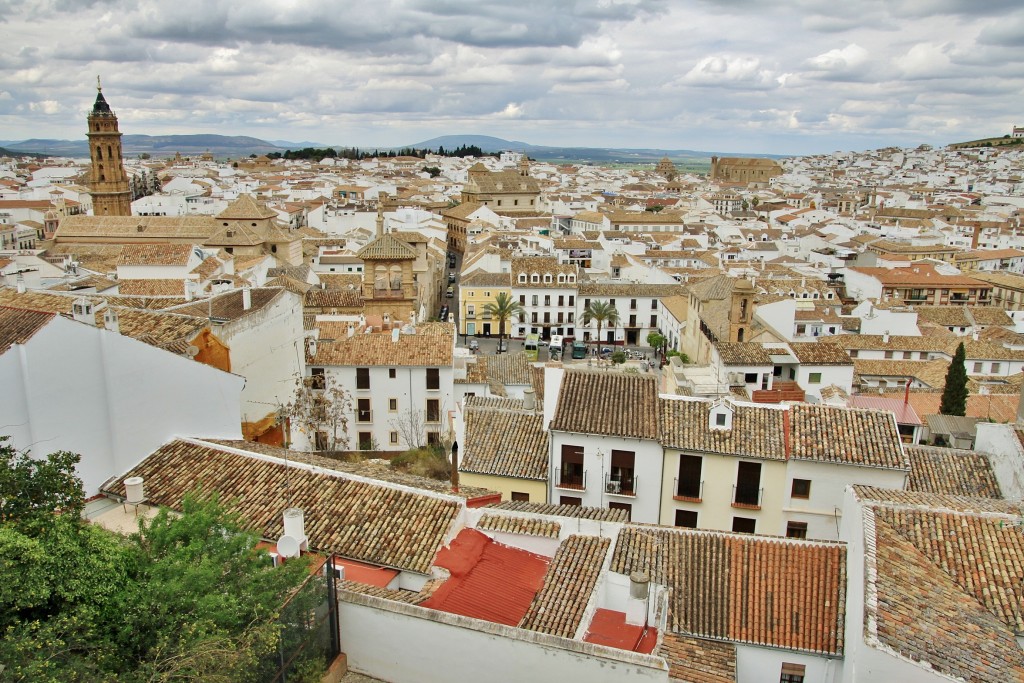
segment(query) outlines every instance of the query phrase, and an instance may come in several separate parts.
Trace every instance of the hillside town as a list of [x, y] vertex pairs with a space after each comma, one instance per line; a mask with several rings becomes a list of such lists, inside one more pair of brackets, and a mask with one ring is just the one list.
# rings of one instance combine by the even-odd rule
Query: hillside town
[[[88, 121], [90, 159], [0, 158], [0, 429], [18, 449], [76, 451], [89, 521], [118, 530], [161, 507], [178, 510], [197, 486], [231, 500], [277, 561], [308, 553], [338, 580], [336, 637], [347, 669], [386, 681], [506, 679], [726, 683], [1024, 681], [1024, 146], [892, 149], [789, 158], [712, 157], [708, 174], [683, 172], [668, 158], [648, 167], [550, 163], [511, 151], [471, 158], [439, 154], [303, 160], [198, 157], [125, 158], [114, 101], [98, 90]], [[962, 376], [962, 408], [947, 408], [948, 386]], [[402, 468], [414, 455], [434, 466]]]

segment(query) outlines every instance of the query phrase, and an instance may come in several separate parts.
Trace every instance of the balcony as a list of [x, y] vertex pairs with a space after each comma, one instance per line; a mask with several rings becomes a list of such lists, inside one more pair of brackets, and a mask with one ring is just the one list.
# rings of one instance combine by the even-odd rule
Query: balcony
[[673, 499], [677, 501], [698, 503], [702, 502], [704, 481], [702, 480], [698, 481], [680, 480], [676, 478], [673, 485], [674, 494]]
[[565, 472], [560, 468], [556, 468], [555, 473], [555, 488], [582, 491], [586, 491], [586, 471], [580, 472], [573, 470]]
[[760, 510], [763, 492], [763, 488], [759, 488], [747, 485], [733, 485], [733, 492], [732, 507], [746, 509]]
[[630, 472], [618, 478], [613, 478], [607, 475], [605, 479], [604, 489], [606, 494], [628, 497], [636, 497], [637, 483], [638, 477]]

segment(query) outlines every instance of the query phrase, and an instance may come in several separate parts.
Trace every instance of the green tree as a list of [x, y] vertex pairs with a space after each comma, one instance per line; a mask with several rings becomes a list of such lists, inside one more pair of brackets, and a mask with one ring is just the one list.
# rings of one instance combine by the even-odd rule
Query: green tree
[[502, 341], [504, 337], [506, 322], [516, 316], [522, 316], [525, 312], [523, 306], [517, 301], [508, 292], [499, 292], [496, 296], [494, 301], [484, 305], [483, 311], [498, 321], [499, 329], [499, 351], [502, 347]]
[[0, 435], [0, 524], [9, 522], [24, 524], [48, 523], [55, 511], [64, 511], [76, 516], [82, 510], [83, 496], [81, 482], [75, 473], [75, 467], [80, 459], [80, 455], [62, 451], [50, 454], [43, 459], [32, 458], [27, 452], [20, 452], [8, 443], [9, 437]]
[[618, 325], [619, 319], [619, 315], [617, 310], [614, 305], [607, 301], [593, 300], [585, 309], [583, 313], [584, 320], [584, 324], [588, 325], [593, 321], [597, 321], [597, 339], [599, 346], [602, 341], [601, 334], [603, 325], [606, 323], [613, 327]]
[[964, 416], [966, 412], [966, 406], [968, 394], [967, 385], [967, 375], [965, 362], [966, 356], [964, 344], [961, 342], [958, 346], [947, 372], [939, 410], [940, 414]]

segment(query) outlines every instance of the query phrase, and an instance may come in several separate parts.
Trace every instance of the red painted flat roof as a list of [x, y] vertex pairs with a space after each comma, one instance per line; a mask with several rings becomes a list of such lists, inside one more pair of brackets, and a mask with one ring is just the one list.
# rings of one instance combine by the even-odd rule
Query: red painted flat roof
[[512, 626], [517, 626], [525, 615], [542, 584], [549, 562], [548, 558], [498, 543], [474, 529], [463, 529], [450, 545], [439, 552], [435, 564], [451, 571], [451, 577], [420, 606]]
[[657, 630], [653, 627], [648, 627], [645, 632], [643, 625], [637, 626], [626, 624], [625, 619], [625, 613], [602, 609], [597, 609], [584, 638], [586, 642], [647, 654], [652, 652], [657, 643]]
[[337, 567], [344, 567], [344, 580], [380, 587], [387, 587], [395, 577], [399, 575], [399, 571], [347, 559], [335, 558], [333, 564]]

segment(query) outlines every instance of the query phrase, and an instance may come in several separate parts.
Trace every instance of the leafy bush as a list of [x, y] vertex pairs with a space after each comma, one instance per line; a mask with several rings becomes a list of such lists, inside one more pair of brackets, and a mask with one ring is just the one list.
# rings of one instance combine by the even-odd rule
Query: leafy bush
[[441, 449], [427, 446], [405, 451], [393, 457], [390, 462], [390, 466], [396, 470], [420, 476], [441, 480], [448, 480], [451, 475], [451, 465], [444, 453]]
[[623, 364], [626, 360], [626, 356], [625, 352], [620, 350], [613, 353], [611, 357], [612, 362], [616, 364]]

